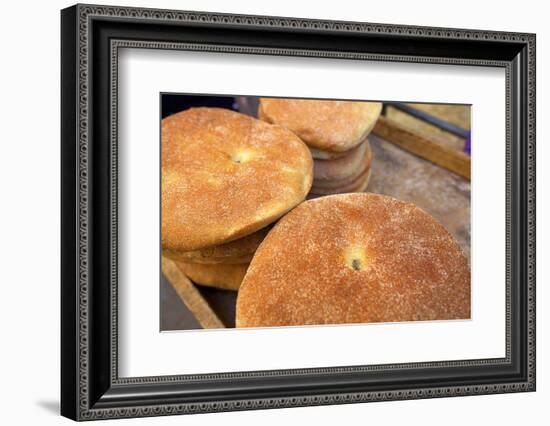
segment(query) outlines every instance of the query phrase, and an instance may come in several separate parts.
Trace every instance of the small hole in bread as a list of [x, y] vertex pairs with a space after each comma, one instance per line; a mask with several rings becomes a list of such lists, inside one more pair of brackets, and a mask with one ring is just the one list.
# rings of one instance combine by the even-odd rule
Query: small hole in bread
[[250, 151], [242, 150], [244, 151], [239, 151], [234, 153], [231, 157], [232, 161], [238, 164], [243, 163], [247, 161], [252, 157], [252, 153]]
[[347, 267], [356, 271], [360, 271], [366, 269], [368, 266], [368, 260], [365, 248], [358, 246], [350, 246], [345, 249], [344, 256], [344, 262]]

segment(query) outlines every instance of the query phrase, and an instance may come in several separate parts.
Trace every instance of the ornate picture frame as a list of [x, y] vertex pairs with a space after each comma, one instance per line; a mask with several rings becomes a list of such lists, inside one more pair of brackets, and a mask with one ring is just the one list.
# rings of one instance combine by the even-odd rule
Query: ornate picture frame
[[[535, 391], [535, 35], [531, 34], [253, 16], [87, 5], [76, 5], [61, 12], [62, 86], [62, 185], [62, 272], [61, 293], [62, 339], [61, 414], [75, 420], [133, 417], [424, 398], [530, 391]], [[117, 267], [118, 194], [117, 177], [117, 124], [118, 52], [123, 47], [341, 59], [498, 67], [506, 72], [506, 356], [502, 358], [398, 364], [345, 366], [292, 370], [278, 370], [211, 374], [124, 378], [118, 376]]]

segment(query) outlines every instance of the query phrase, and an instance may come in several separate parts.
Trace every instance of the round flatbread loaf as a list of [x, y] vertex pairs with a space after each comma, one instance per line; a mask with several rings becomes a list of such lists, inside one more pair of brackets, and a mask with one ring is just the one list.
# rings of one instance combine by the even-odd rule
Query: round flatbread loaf
[[245, 263], [250, 262], [254, 253], [269, 231], [270, 225], [251, 234], [224, 244], [186, 252], [174, 250], [163, 250], [163, 255], [173, 260], [187, 262], [206, 264], [219, 264], [223, 263], [230, 264]]
[[223, 264], [213, 265], [197, 264], [181, 262], [175, 262], [182, 272], [196, 284], [228, 290], [238, 290], [245, 275], [249, 264]]
[[349, 183], [354, 180], [367, 169], [369, 168], [372, 160], [372, 152], [367, 139], [357, 147], [350, 151], [350, 155], [331, 160], [314, 160], [314, 175], [313, 186], [319, 185], [332, 186], [337, 186], [343, 184]]
[[322, 100], [285, 99], [261, 98], [258, 113], [259, 118], [270, 123], [277, 124], [292, 130], [310, 147], [318, 150], [339, 153], [347, 151], [360, 144], [371, 131], [375, 124], [382, 110], [382, 104], [377, 102], [365, 102]]
[[278, 222], [257, 250], [240, 288], [237, 302], [236, 319], [238, 327], [250, 327], [460, 319], [470, 318], [470, 272], [467, 259], [458, 244], [445, 228], [429, 215], [415, 205], [377, 194], [356, 193], [321, 197], [301, 204]]
[[225, 243], [255, 232], [277, 219], [302, 201], [311, 187], [313, 163], [310, 153], [306, 145], [292, 132], [279, 126], [274, 126], [240, 113], [218, 108], [193, 108], [162, 119], [162, 248], [174, 251], [191, 251]]

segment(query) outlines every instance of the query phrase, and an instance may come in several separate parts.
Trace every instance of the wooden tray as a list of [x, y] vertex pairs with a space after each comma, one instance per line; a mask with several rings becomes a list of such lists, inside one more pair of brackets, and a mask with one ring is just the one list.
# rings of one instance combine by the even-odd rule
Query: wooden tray
[[[367, 192], [390, 195], [401, 200], [412, 202], [432, 215], [454, 235], [469, 259], [470, 255], [470, 157], [454, 148], [423, 136], [386, 117], [381, 117], [369, 139], [373, 153], [372, 173]], [[176, 318], [172, 321], [161, 321], [162, 330], [208, 328], [232, 328], [235, 324], [235, 305], [237, 293], [233, 291], [221, 290], [193, 284], [177, 267], [172, 261], [163, 258], [162, 267], [164, 276], [179, 296], [181, 303], [176, 303], [168, 297], [162, 298], [161, 315]], [[161, 288], [161, 293], [167, 295], [171, 289]]]

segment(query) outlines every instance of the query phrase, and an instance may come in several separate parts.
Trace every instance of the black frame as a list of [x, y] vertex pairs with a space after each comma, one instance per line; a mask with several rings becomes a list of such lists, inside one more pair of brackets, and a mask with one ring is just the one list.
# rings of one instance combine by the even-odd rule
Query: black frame
[[[76, 5], [61, 12], [62, 117], [61, 174], [62, 205], [61, 362], [61, 414], [76, 420], [159, 415], [451, 396], [535, 390], [535, 35], [531, 34], [343, 22], [85, 5]], [[292, 55], [348, 59], [492, 66], [506, 68], [507, 138], [507, 230], [507, 343], [506, 358], [371, 366], [331, 367], [316, 369], [178, 376], [119, 378], [117, 371], [117, 167], [116, 137], [117, 97], [117, 51], [126, 47], [230, 52], [243, 54]]]

